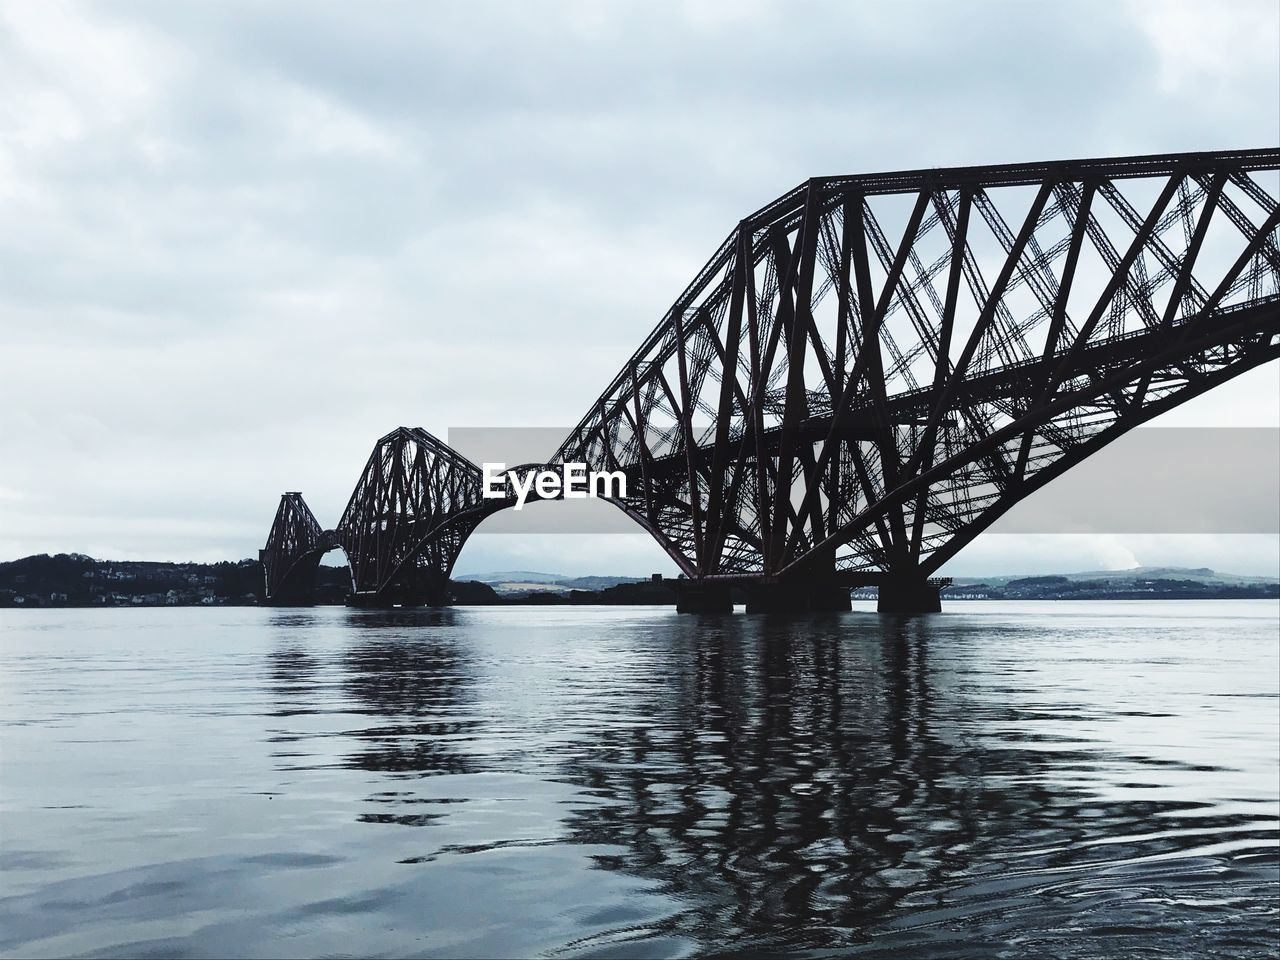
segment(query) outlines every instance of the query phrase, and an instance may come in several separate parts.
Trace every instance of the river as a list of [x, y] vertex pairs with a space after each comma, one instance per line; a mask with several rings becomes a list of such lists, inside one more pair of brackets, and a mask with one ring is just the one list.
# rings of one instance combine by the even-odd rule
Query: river
[[949, 603], [945, 614], [905, 620], [864, 611], [816, 617], [692, 617], [657, 608], [485, 607], [383, 612], [340, 609], [180, 608], [0, 612], [0, 953], [6, 956], [677, 956], [751, 953], [891, 957], [1272, 957], [1280, 933], [1280, 606], [1271, 601], [1167, 602]]

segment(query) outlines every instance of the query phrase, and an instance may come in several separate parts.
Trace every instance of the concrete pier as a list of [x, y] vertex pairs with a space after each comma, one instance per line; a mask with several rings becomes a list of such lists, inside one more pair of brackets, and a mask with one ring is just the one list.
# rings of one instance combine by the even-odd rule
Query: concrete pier
[[745, 586], [747, 597], [746, 612], [751, 613], [804, 613], [849, 611], [851, 607], [850, 589], [825, 579], [798, 579], [793, 581], [750, 583]]
[[936, 613], [941, 611], [940, 589], [943, 583], [920, 578], [895, 578], [880, 584], [878, 591], [877, 611], [882, 613], [912, 615], [910, 614]]
[[717, 582], [702, 582], [691, 580], [677, 580], [676, 584], [677, 600], [677, 612], [682, 613], [715, 614], [733, 613], [733, 605], [728, 584]]

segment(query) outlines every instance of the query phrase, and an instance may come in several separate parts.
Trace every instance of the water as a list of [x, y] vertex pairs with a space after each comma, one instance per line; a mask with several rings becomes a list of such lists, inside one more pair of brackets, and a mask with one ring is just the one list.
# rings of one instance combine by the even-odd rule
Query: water
[[950, 604], [948, 614], [903, 622], [864, 612], [820, 618], [699, 618], [640, 608], [477, 608], [430, 611], [194, 609], [10, 611], [0, 615], [0, 947], [5, 956], [672, 956], [729, 953], [927, 957], [1273, 957], [1280, 937], [1280, 610], [1274, 602]]

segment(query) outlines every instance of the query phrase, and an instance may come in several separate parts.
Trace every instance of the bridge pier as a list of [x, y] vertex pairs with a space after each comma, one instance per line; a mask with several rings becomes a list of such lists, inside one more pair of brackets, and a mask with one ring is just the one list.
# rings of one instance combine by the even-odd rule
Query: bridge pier
[[940, 589], [950, 581], [935, 580], [913, 577], [895, 577], [891, 577], [879, 585], [878, 591], [877, 612], [882, 613], [908, 615], [941, 612]]
[[365, 593], [350, 593], [346, 599], [346, 605], [350, 607], [377, 609], [386, 609], [396, 607], [443, 607], [451, 605], [451, 597], [447, 584], [443, 587], [432, 584], [414, 589], [396, 589]]
[[348, 594], [345, 603], [348, 607], [367, 609], [380, 609], [430, 607], [435, 608], [449, 606], [448, 599], [419, 597], [401, 597], [389, 598], [376, 595], [358, 594]]
[[676, 608], [678, 613], [724, 614], [733, 612], [733, 605], [728, 584], [719, 582], [711, 582], [692, 580], [676, 580], [677, 601]]
[[314, 597], [309, 595], [300, 595], [302, 596], [265, 598], [258, 602], [261, 606], [280, 607], [311, 607], [316, 606], [316, 601]]
[[746, 613], [797, 613], [842, 612], [851, 610], [850, 589], [824, 578], [816, 578], [774, 582], [751, 583], [746, 586], [747, 598]]

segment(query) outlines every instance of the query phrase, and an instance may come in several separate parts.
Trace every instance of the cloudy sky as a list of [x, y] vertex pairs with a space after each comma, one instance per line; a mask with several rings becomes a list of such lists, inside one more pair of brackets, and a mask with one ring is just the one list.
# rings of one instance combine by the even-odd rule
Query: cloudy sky
[[[0, 4], [0, 561], [47, 550], [136, 559], [232, 559], [256, 554], [283, 489], [301, 489], [323, 524], [335, 523], [375, 438], [398, 424], [421, 425], [441, 436], [460, 426], [571, 426], [739, 218], [809, 176], [932, 166], [1273, 145], [1280, 140], [1280, 16], [1276, 2], [1048, 3], [538, 3], [392, 4], [123, 2], [82, 6], [38, 0]], [[1250, 572], [1277, 570], [1276, 536], [1004, 535], [983, 536], [947, 569], [959, 574], [1183, 563]], [[474, 537], [458, 568], [634, 573], [673, 569], [645, 535], [581, 537], [506, 534]], [[1269, 365], [1168, 415], [1169, 425], [1276, 426], [1280, 421], [1280, 365]]]

